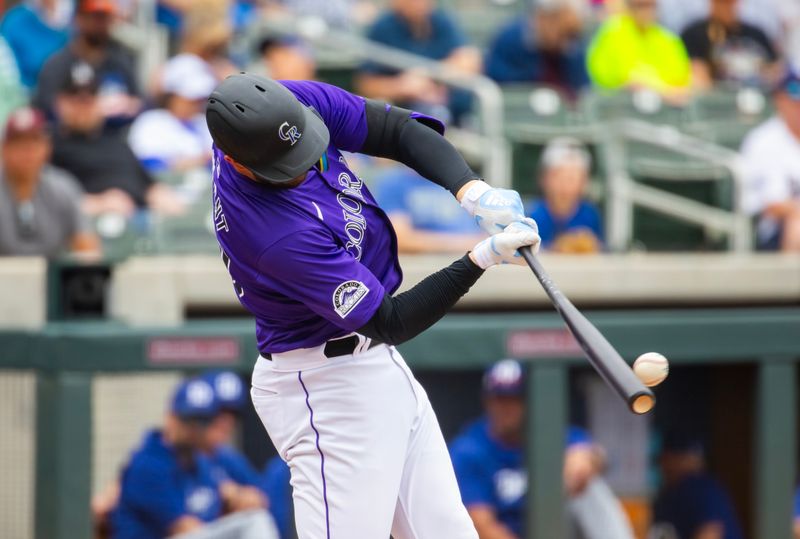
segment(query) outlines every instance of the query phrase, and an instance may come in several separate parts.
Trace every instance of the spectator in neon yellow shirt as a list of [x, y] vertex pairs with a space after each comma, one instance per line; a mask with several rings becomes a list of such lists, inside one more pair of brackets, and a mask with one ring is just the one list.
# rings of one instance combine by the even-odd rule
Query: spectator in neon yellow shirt
[[590, 77], [597, 87], [605, 89], [651, 89], [667, 96], [686, 95], [691, 83], [691, 63], [680, 37], [657, 24], [658, 5], [657, 0], [627, 0], [627, 11], [611, 17], [600, 27], [590, 45], [587, 60]]

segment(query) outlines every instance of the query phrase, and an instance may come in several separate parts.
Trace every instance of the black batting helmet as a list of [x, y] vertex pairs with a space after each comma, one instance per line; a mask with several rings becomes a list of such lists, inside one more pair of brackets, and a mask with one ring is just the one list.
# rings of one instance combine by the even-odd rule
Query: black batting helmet
[[231, 76], [218, 85], [209, 98], [206, 113], [208, 127], [215, 144], [221, 151], [253, 172], [257, 178], [276, 183], [287, 182], [299, 176], [311, 168], [326, 150], [330, 137], [328, 129], [316, 111], [300, 103], [290, 91], [276, 81], [264, 77], [243, 73]]

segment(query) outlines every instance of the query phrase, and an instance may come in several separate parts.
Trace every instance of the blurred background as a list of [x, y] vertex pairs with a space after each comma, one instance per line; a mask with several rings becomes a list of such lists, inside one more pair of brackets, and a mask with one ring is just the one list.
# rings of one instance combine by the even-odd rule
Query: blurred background
[[[649, 417], [633, 417], [592, 371], [528, 271], [503, 267], [488, 273], [442, 322], [400, 348], [432, 398], [452, 453], [465, 502], [475, 518], [488, 518], [500, 538], [777, 539], [800, 536], [800, 503], [795, 504], [800, 336], [800, 4], [797, 0], [7, 0], [0, 5], [0, 536], [8, 539], [108, 537], [118, 506], [118, 487], [133, 453], [147, 448], [153, 427], [175, 433], [188, 426], [217, 434], [216, 442], [190, 437], [193, 452], [214, 454], [220, 444], [235, 454], [243, 472], [236, 491], [219, 492], [225, 507], [202, 515], [209, 523], [229, 511], [267, 509], [283, 538], [293, 537], [287, 476], [245, 395], [256, 352], [253, 322], [237, 303], [215, 241], [210, 189], [210, 138], [204, 122], [204, 101], [221, 78], [244, 69], [279, 79], [315, 79], [437, 116], [448, 124], [447, 136], [491, 185], [517, 188], [543, 234], [543, 261], [560, 287], [629, 360], [654, 349], [671, 359], [671, 376], [656, 391], [659, 405]], [[481, 234], [449, 194], [394, 163], [356, 155], [347, 159], [385, 209], [396, 229], [407, 287], [472, 247]], [[213, 412], [188, 413], [180, 395], [201, 379], [215, 391]], [[242, 385], [245, 402], [226, 410], [212, 377], [222, 372]], [[484, 453], [469, 449], [478, 438]]]

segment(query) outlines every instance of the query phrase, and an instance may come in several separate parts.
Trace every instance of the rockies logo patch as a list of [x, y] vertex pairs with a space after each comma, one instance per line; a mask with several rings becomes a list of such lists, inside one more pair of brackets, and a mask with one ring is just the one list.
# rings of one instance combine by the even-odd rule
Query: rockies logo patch
[[369, 293], [369, 289], [363, 282], [352, 280], [344, 282], [338, 286], [334, 292], [332, 299], [334, 308], [336, 312], [341, 318], [345, 318], [361, 301]]

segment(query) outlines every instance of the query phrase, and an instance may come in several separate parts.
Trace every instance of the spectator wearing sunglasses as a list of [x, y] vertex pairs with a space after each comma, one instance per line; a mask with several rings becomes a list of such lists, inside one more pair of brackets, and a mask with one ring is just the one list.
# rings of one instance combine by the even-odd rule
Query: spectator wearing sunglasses
[[742, 202], [743, 209], [757, 219], [757, 243], [760, 249], [800, 252], [800, 73], [790, 68], [775, 88], [773, 98], [777, 114], [752, 131], [743, 142], [742, 151], [744, 170], [744, 190]]
[[55, 257], [66, 252], [96, 253], [99, 248], [99, 243], [81, 209], [84, 195], [77, 181], [66, 172], [47, 165], [51, 150], [50, 138], [46, 128], [44, 116], [41, 112], [30, 108], [22, 108], [13, 112], [7, 120], [0, 149], [0, 255], [11, 256], [38, 256]]

